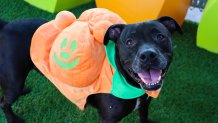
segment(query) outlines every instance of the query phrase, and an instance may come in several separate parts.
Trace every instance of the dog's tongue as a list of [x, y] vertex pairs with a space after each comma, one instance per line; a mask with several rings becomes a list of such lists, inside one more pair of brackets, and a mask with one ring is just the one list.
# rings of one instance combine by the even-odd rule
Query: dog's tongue
[[156, 69], [151, 69], [149, 70], [148, 70], [138, 73], [138, 75], [141, 79], [142, 80], [145, 82], [149, 83], [153, 83], [158, 81], [160, 79], [161, 75], [161, 72], [163, 71]]

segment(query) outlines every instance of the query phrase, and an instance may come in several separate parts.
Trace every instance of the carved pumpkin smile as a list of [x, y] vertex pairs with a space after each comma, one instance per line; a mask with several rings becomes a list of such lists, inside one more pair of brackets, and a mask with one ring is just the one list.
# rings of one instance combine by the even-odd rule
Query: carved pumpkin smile
[[[65, 69], [71, 69], [75, 67], [78, 63], [80, 59], [81, 58], [77, 58], [71, 62], [67, 62], [67, 63], [59, 59], [57, 54], [55, 52], [54, 54], [54, 59], [58, 66]], [[71, 56], [71, 54], [72, 53], [76, 50], [77, 45], [76, 40], [73, 40], [70, 45], [70, 50], [71, 48], [71, 53], [70, 53], [68, 52], [63, 51], [60, 53], [60, 57], [65, 60], [70, 60]], [[61, 44], [61, 50], [64, 50], [66, 47], [68, 43], [68, 41], [65, 37], [65, 40], [64, 38]]]

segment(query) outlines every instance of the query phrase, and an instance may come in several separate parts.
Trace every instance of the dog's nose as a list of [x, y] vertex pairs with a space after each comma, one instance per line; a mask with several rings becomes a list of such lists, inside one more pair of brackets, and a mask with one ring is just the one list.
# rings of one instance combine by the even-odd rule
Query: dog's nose
[[151, 61], [156, 58], [157, 55], [156, 52], [155, 52], [151, 50], [147, 50], [142, 52], [141, 52], [139, 57], [142, 62], [146, 62]]

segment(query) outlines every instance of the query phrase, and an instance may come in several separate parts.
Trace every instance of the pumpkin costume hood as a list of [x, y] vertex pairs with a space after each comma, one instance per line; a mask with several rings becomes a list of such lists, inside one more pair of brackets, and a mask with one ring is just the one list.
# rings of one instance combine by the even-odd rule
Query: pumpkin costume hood
[[[79, 108], [83, 110], [86, 103], [86, 100], [89, 95], [99, 93], [110, 93], [119, 98], [127, 99], [136, 98], [146, 93], [144, 90], [131, 86], [117, 69], [114, 58], [115, 54], [115, 45], [111, 40], [105, 47], [103, 43], [104, 36], [109, 27], [114, 24], [125, 24], [124, 20], [116, 14], [108, 10], [99, 8], [93, 8], [95, 9], [90, 9], [82, 13], [78, 19], [71, 13], [67, 11], [63, 11], [57, 14], [55, 19], [39, 27], [33, 36], [30, 50], [31, 54], [31, 58], [36, 67], [58, 88], [61, 93], [71, 101], [76, 104]], [[157, 97], [159, 90], [154, 92], [147, 92], [147, 94], [153, 97]]]

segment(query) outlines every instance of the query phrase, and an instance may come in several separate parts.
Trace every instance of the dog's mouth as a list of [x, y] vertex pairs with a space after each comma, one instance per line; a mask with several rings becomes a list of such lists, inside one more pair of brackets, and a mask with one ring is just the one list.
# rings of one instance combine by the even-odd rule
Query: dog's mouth
[[132, 69], [129, 69], [129, 71], [132, 77], [133, 78], [138, 82], [142, 89], [143, 88], [145, 90], [150, 91], [154, 91], [160, 89], [162, 84], [162, 78], [163, 78], [165, 74], [165, 70], [160, 69], [150, 68], [151, 69], [144, 70], [140, 72], [135, 73]]

